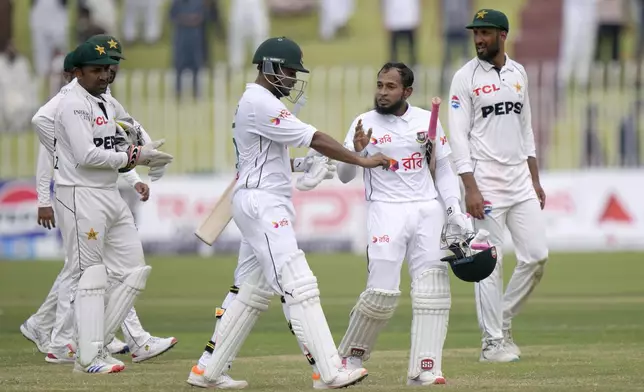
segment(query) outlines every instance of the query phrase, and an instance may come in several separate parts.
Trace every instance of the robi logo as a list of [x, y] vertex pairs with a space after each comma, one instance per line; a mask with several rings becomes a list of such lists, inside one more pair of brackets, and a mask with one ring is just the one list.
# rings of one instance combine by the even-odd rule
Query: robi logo
[[107, 123], [107, 119], [106, 121], [105, 117], [100, 116], [96, 118], [96, 124], [99, 126], [108, 124]]
[[494, 84], [490, 85], [485, 85], [481, 87], [479, 87], [473, 90], [473, 93], [477, 96], [481, 95], [479, 93], [488, 94], [492, 93], [500, 90], [501, 89]]

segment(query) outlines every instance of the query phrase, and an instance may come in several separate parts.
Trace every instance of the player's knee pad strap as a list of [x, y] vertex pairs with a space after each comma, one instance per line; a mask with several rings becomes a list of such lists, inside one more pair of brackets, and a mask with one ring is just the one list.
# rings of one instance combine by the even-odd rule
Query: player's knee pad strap
[[341, 366], [341, 361], [339, 356], [320, 303], [317, 281], [309, 267], [303, 252], [298, 249], [284, 265], [279, 273], [286, 303], [289, 308], [291, 327], [303, 348], [309, 351], [316, 360], [320, 374], [321, 379], [326, 383], [332, 382], [338, 375], [338, 370]]
[[367, 288], [360, 296], [350, 315], [350, 322], [344, 337], [338, 348], [340, 355], [344, 357], [351, 356], [361, 357], [364, 361], [368, 360], [373, 349], [378, 336], [380, 332], [386, 325], [388, 321], [393, 315], [397, 306], [401, 293], [397, 290], [386, 290]]
[[449, 278], [447, 268], [439, 267], [428, 269], [420, 274], [412, 283], [412, 289], [411, 293], [413, 314], [411, 336], [411, 348], [408, 372], [408, 377], [412, 379], [418, 377], [422, 371], [434, 371], [437, 375], [441, 371], [443, 346], [446, 337], [451, 301]]
[[121, 325], [135, 301], [138, 295], [145, 289], [146, 283], [152, 268], [147, 265], [134, 270], [127, 275], [122, 282], [115, 284], [111, 289], [105, 310], [105, 327], [106, 341], [114, 334], [117, 328]]
[[105, 292], [107, 285], [107, 273], [104, 265], [92, 265], [84, 270], [79, 280], [74, 303], [76, 324], [77, 329], [79, 354], [78, 359], [81, 364], [87, 366], [98, 354], [103, 347], [104, 337], [104, 302]]
[[260, 268], [250, 273], [246, 280], [241, 286], [238, 293], [228, 307], [219, 321], [216, 329], [215, 348], [205, 370], [204, 377], [212, 382], [222, 375], [223, 371], [228, 368], [231, 358], [235, 358], [244, 342], [262, 312], [268, 309], [273, 293]]

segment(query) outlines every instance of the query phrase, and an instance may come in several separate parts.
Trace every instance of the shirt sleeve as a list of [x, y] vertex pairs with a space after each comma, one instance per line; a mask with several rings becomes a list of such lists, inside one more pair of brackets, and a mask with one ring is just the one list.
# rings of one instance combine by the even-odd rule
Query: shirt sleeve
[[68, 140], [72, 150], [71, 153], [80, 166], [90, 167], [109, 168], [116, 170], [123, 167], [127, 164], [128, 157], [125, 152], [119, 152], [97, 148], [93, 142], [92, 117], [90, 113], [92, 109], [82, 102], [74, 100], [70, 100], [61, 106], [60, 119], [61, 127], [60, 132]]
[[520, 71], [523, 76], [525, 81], [524, 93], [525, 95], [521, 113], [522, 125], [524, 153], [529, 157], [536, 157], [536, 151], [535, 140], [532, 126], [531, 107], [529, 98], [528, 79], [527, 74], [524, 69]]
[[48, 153], [53, 155], [54, 151], [54, 125], [52, 120], [46, 116], [39, 110], [33, 117], [31, 121], [35, 129], [39, 139], [41, 145], [45, 148]]
[[351, 151], [355, 151], [354, 145], [353, 141], [355, 133], [355, 128], [357, 124], [361, 117], [357, 117], [352, 123], [348, 131], [344, 141], [344, 147]]
[[255, 106], [256, 133], [261, 136], [278, 143], [293, 147], [310, 147], [313, 136], [317, 129], [311, 125], [305, 123], [289, 112], [285, 106], [280, 102], [275, 103], [271, 102]]
[[452, 156], [458, 174], [473, 172], [473, 168], [469, 143], [469, 134], [471, 131], [471, 123], [473, 115], [473, 106], [467, 79], [468, 75], [462, 69], [454, 75], [449, 92], [450, 99], [448, 112], [449, 116], [449, 122], [450, 136], [453, 152]]
[[436, 137], [436, 159], [437, 161], [444, 158], [448, 157], [452, 152], [448, 140], [441, 123], [438, 118]]
[[131, 170], [127, 172], [118, 174], [120, 175], [120, 176], [129, 186], [134, 187], [137, 183], [142, 182], [142, 180], [139, 175], [134, 168]]
[[[357, 173], [357, 167], [351, 164], [342, 162], [338, 162], [337, 167], [337, 175], [341, 182], [347, 183], [354, 179]], [[351, 151], [355, 151], [353, 140], [355, 132], [355, 128], [360, 118], [361, 117], [357, 117], [353, 122], [350, 127], [345, 138], [344, 143], [344, 147]]]
[[52, 155], [43, 144], [40, 144], [38, 154], [36, 170], [37, 193], [38, 201], [38, 207], [48, 207], [52, 206], [51, 199], [50, 188], [53, 168], [52, 159]]

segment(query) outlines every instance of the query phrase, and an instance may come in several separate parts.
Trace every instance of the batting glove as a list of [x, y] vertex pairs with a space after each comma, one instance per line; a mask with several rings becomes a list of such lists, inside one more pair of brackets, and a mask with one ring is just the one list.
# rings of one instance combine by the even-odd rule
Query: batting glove
[[172, 162], [173, 156], [167, 153], [156, 150], [165, 143], [165, 139], [160, 140], [151, 142], [142, 146], [132, 145], [127, 149], [128, 159], [127, 163], [124, 169], [126, 170], [130, 170], [138, 165], [147, 166], [152, 168], [164, 166]]

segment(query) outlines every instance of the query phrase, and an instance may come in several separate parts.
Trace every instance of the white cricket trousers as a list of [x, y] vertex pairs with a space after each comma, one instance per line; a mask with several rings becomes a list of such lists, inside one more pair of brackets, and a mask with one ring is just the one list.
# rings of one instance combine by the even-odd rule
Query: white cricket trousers
[[239, 261], [235, 276], [235, 284], [237, 285], [244, 281], [245, 277], [257, 268], [261, 268], [267, 281], [276, 294], [284, 295], [281, 283], [279, 280], [280, 272], [285, 263], [299, 250], [294, 230], [295, 212], [290, 198], [255, 189], [239, 189], [233, 197], [233, 218], [242, 235]]
[[369, 202], [367, 225], [368, 240], [367, 251], [368, 273], [367, 288], [390, 290], [399, 290], [402, 264], [405, 259], [408, 263], [409, 273], [413, 282], [422, 273], [436, 266], [447, 268], [446, 264], [441, 262], [440, 236], [444, 220], [444, 211], [442, 206], [436, 199], [427, 201], [396, 203], [375, 201]]
[[83, 270], [93, 264], [104, 264], [108, 271], [110, 281], [121, 281], [135, 269], [145, 266], [143, 251], [139, 235], [135, 227], [132, 214], [116, 188], [108, 189], [62, 186], [56, 185], [56, 198], [58, 206], [60, 228], [67, 261], [64, 267], [70, 269], [73, 283], [74, 291]]
[[[475, 179], [485, 201], [491, 203], [491, 209], [484, 220], [474, 220], [475, 230], [484, 229], [490, 232], [490, 242], [497, 247], [497, 266], [489, 277], [475, 285], [475, 291], [478, 320], [484, 342], [503, 339], [503, 330], [510, 330], [512, 319], [518, 312], [542, 277], [544, 266], [548, 256], [544, 218], [531, 179], [527, 163], [514, 166], [510, 166], [491, 161], [476, 161], [474, 172]], [[510, 231], [517, 259], [517, 264], [504, 295], [503, 288], [503, 256], [502, 247], [506, 228]]]

